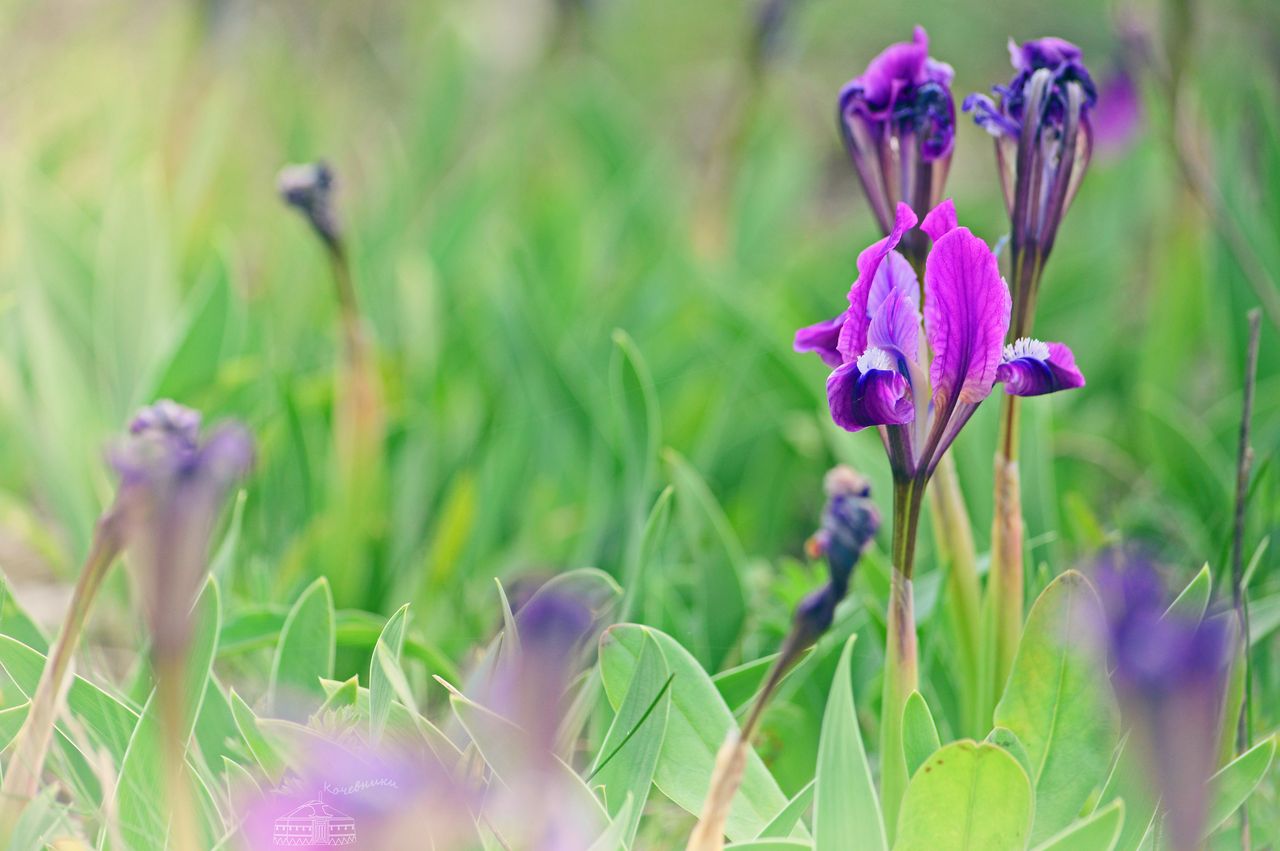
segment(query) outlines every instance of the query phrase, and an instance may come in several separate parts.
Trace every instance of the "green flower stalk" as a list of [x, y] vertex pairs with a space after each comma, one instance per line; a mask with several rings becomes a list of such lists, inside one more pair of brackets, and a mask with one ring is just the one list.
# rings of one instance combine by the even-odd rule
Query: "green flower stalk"
[[335, 375], [334, 432], [337, 483], [331, 511], [342, 520], [324, 525], [334, 536], [322, 546], [327, 558], [343, 568], [326, 571], [335, 581], [334, 593], [339, 605], [367, 605], [368, 577], [363, 571], [370, 560], [364, 547], [381, 535], [383, 492], [383, 441], [385, 433], [385, 404], [376, 351], [358, 305], [346, 241], [334, 207], [335, 175], [327, 164], [321, 162], [285, 167], [277, 178], [280, 198], [304, 216], [325, 249], [332, 274], [340, 316], [343, 353]]

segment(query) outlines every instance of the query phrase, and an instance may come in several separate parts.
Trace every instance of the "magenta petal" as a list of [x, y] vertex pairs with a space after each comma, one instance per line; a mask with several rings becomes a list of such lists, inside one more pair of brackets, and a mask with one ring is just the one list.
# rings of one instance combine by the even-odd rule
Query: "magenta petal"
[[845, 323], [847, 311], [835, 317], [797, 330], [794, 337], [793, 348], [797, 353], [813, 352], [818, 354], [824, 363], [832, 367], [838, 367], [843, 360], [837, 347], [841, 329]]
[[840, 330], [837, 348], [844, 360], [854, 360], [866, 350], [869, 321], [869, 303], [873, 283], [882, 261], [898, 244], [906, 232], [917, 224], [917, 216], [906, 203], [899, 203], [896, 211], [895, 222], [890, 234], [862, 251], [857, 260], [858, 278], [850, 289], [848, 319]]
[[957, 217], [953, 200], [949, 198], [940, 203], [926, 215], [921, 225], [921, 229], [929, 236], [932, 241], [936, 242], [944, 235], [957, 227]]
[[904, 86], [922, 81], [926, 68], [928, 49], [927, 35], [922, 27], [916, 27], [912, 42], [891, 44], [871, 61], [863, 74], [852, 84], [860, 87], [864, 109], [870, 114], [880, 118], [876, 113], [889, 109], [896, 94]]
[[871, 369], [864, 373], [859, 372], [856, 362], [849, 362], [836, 369], [827, 379], [827, 394], [832, 417], [836, 424], [848, 431], [855, 432], [864, 428], [881, 425], [898, 425], [910, 422], [914, 414], [909, 385], [902, 375], [893, 370]]
[[1007, 358], [997, 369], [997, 380], [1005, 384], [1005, 392], [1010, 395], [1025, 396], [1036, 396], [1084, 386], [1085, 380], [1075, 363], [1073, 353], [1064, 343], [1050, 343], [1045, 346], [1049, 357], [1036, 357], [1042, 352], [1026, 352], [1017, 357]]
[[899, 291], [914, 302], [918, 302], [919, 290], [919, 282], [915, 271], [910, 262], [900, 252], [893, 250], [888, 253], [874, 275], [868, 299], [867, 308], [868, 315], [874, 317], [891, 293]]
[[994, 382], [1010, 320], [1011, 299], [1008, 287], [1000, 276], [996, 257], [984, 242], [962, 227], [952, 230], [936, 242], [926, 261], [925, 282], [925, 324], [927, 337], [934, 354], [930, 372], [936, 410], [949, 413], [956, 403], [977, 404], [989, 394]]
[[887, 298], [873, 317], [868, 332], [868, 345], [877, 348], [900, 355], [913, 363], [918, 361], [920, 316], [914, 300], [899, 290], [894, 290]]

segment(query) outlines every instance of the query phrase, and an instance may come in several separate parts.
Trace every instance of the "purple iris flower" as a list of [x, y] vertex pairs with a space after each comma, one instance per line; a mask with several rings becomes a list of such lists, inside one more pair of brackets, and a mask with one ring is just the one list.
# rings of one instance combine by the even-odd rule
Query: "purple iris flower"
[[[1034, 281], [1023, 277], [1037, 272], [1053, 246], [1057, 229], [1079, 186], [1091, 157], [1093, 132], [1089, 115], [1098, 102], [1098, 93], [1077, 46], [1059, 38], [1043, 38], [1018, 45], [1011, 41], [1009, 47], [1015, 74], [1008, 86], [994, 85], [995, 100], [984, 94], [969, 94], [962, 109], [973, 114], [976, 122], [994, 136], [1003, 190], [1011, 222], [1011, 255], [1016, 268], [1023, 257], [1033, 260], [1027, 273], [1015, 272], [1019, 311], [1034, 298]], [[1015, 332], [1027, 331], [1028, 321], [1014, 321]]]
[[912, 42], [892, 44], [870, 62], [864, 73], [845, 84], [838, 97], [838, 115], [842, 136], [878, 222], [886, 235], [892, 230], [896, 205], [903, 201], [920, 210], [934, 206], [940, 197], [954, 147], [955, 109], [950, 86], [953, 68], [928, 56], [928, 36], [922, 27], [915, 27]]
[[184, 650], [190, 628], [188, 611], [205, 576], [209, 540], [228, 491], [249, 471], [253, 461], [253, 442], [245, 429], [237, 424], [223, 424], [200, 440], [200, 413], [166, 399], [140, 411], [130, 425], [128, 438], [113, 448], [108, 457], [121, 479], [117, 500], [123, 524], [125, 544], [133, 558], [156, 653], [162, 656]]
[[1085, 384], [1067, 345], [1022, 338], [1006, 348], [1004, 342], [1010, 322], [1011, 297], [990, 247], [966, 228], [958, 227], [953, 202], [946, 200], [926, 216], [919, 229], [933, 243], [924, 265], [923, 331], [919, 284], [912, 266], [895, 248], [918, 221], [914, 211], [900, 203], [891, 233], [862, 252], [857, 260], [858, 276], [848, 294], [849, 308], [835, 318], [800, 330], [795, 336], [795, 350], [815, 352], [834, 369], [827, 381], [828, 400], [834, 421], [848, 431], [880, 426], [896, 477], [927, 479], [957, 434], [998, 381], [1013, 395], [1038, 395]]
[[1147, 560], [1122, 553], [1112, 553], [1103, 558], [1095, 574], [1107, 620], [1103, 627], [1111, 670], [1111, 680], [1130, 728], [1130, 739], [1147, 768], [1162, 802], [1170, 847], [1182, 851], [1199, 848], [1207, 814], [1207, 782], [1215, 768], [1220, 745], [1215, 731], [1222, 729], [1221, 718], [1234, 638], [1229, 622], [1221, 616], [1191, 617], [1168, 611], [1169, 600], [1157, 569]]

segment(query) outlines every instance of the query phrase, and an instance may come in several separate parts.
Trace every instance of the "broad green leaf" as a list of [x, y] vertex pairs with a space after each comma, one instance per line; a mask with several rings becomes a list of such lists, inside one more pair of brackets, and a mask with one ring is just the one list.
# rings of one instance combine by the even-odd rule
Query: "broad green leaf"
[[1040, 842], [1072, 823], [1094, 790], [1104, 781], [1118, 735], [1118, 712], [1108, 686], [1105, 670], [1078, 638], [1097, 628], [1103, 617], [1100, 602], [1084, 576], [1069, 570], [1050, 583], [1031, 608], [1005, 692], [994, 712], [994, 725], [1010, 729], [1024, 745], [1032, 772], [1036, 806], [1031, 842]]
[[30, 706], [30, 701], [0, 711], [0, 752], [4, 751], [14, 739], [25, 720]]
[[332, 593], [327, 578], [319, 577], [303, 592], [291, 610], [282, 627], [272, 666], [268, 702], [273, 714], [294, 719], [305, 718], [324, 701], [325, 694], [319, 680], [332, 677], [335, 653], [335, 617]]
[[787, 805], [761, 832], [757, 839], [788, 838], [794, 833], [796, 825], [800, 824], [802, 817], [809, 807], [814, 797], [816, 781], [811, 780], [795, 795]]
[[638, 816], [633, 817], [632, 814], [636, 808], [633, 800], [628, 796], [623, 801], [614, 819], [600, 836], [592, 844], [586, 851], [627, 851], [630, 845], [626, 838], [627, 826], [634, 821], [638, 821]]
[[850, 636], [843, 649], [827, 702], [821, 731], [815, 782], [814, 851], [858, 851], [862, 849], [885, 851], [887, 843], [880, 807], [858, 724], [850, 677], [851, 655], [856, 636]]
[[1031, 762], [1024, 745], [1014, 732], [1004, 727], [995, 727], [987, 736], [986, 741], [996, 744], [1011, 754], [1030, 777], [1035, 773], [1034, 767]]
[[905, 793], [899, 821], [895, 851], [1020, 851], [1025, 848], [1029, 837], [1033, 812], [1032, 789], [1027, 775], [1012, 756], [995, 745], [963, 740], [942, 747], [913, 776]]
[[1211, 792], [1211, 804], [1207, 820], [1207, 833], [1213, 832], [1244, 804], [1267, 773], [1273, 761], [1277, 747], [1276, 737], [1272, 736], [1254, 746], [1216, 773], [1209, 781]]
[[756, 694], [772, 667], [779, 654], [775, 653], [750, 661], [717, 673], [710, 678], [728, 706], [736, 710], [746, 704]]
[[1150, 780], [1146, 768], [1134, 754], [1130, 739], [1127, 735], [1118, 747], [1111, 772], [1098, 800], [1104, 804], [1117, 801], [1123, 801], [1125, 812], [1119, 835], [1115, 843], [1115, 851], [1136, 851], [1144, 846], [1150, 828], [1156, 815], [1158, 802], [1150, 787]]
[[[671, 686], [671, 711], [655, 778], [658, 788], [685, 811], [698, 815], [710, 784], [715, 756], [734, 724], [733, 716], [703, 669], [686, 649], [665, 633], [638, 625], [626, 624], [608, 628], [601, 640], [600, 662], [606, 694], [612, 707], [620, 707], [636, 671], [646, 635], [655, 640], [674, 679]], [[734, 841], [753, 839], [789, 803], [757, 754], [750, 752], [743, 780], [727, 821], [727, 835]]]
[[731, 843], [725, 847], [725, 851], [801, 851], [814, 848], [813, 844], [805, 840], [796, 839], [768, 838], [736, 843]]
[[1196, 623], [1203, 617], [1211, 598], [1212, 588], [1212, 575], [1207, 562], [1167, 608], [1166, 616], [1173, 615]]
[[[557, 806], [568, 808], [576, 818], [593, 821], [595, 830], [603, 831], [610, 822], [599, 801], [578, 775], [567, 765], [555, 757], [551, 757], [553, 773], [542, 777], [527, 776], [528, 756], [538, 744], [529, 741], [529, 734], [506, 719], [468, 700], [460, 695], [451, 695], [451, 707], [487, 765], [506, 786], [518, 794], [527, 793], [527, 783], [553, 783], [557, 798]], [[509, 835], [502, 825], [496, 825], [499, 835]]]
[[195, 729], [195, 736], [205, 760], [211, 769], [219, 772], [223, 759], [243, 751], [244, 745], [227, 697], [217, 677], [211, 674]]
[[903, 730], [903, 747], [908, 776], [912, 775], [942, 745], [932, 715], [924, 698], [918, 691], [913, 691], [908, 697], [904, 707]]
[[395, 690], [390, 678], [396, 674], [403, 676], [399, 669], [408, 609], [407, 603], [396, 611], [394, 615], [388, 620], [378, 641], [371, 661], [369, 680], [370, 698], [370, 734], [374, 741], [380, 739], [385, 728]]
[[[85, 728], [94, 743], [106, 749], [118, 766], [123, 758], [138, 719], [138, 713], [85, 679], [75, 676], [68, 690], [67, 705], [71, 714]], [[28, 700], [36, 688], [45, 665], [45, 656], [11, 637], [0, 635], [0, 664]], [[58, 729], [68, 734], [72, 733], [60, 719]]]
[[1036, 847], [1033, 851], [1111, 851], [1119, 839], [1124, 819], [1124, 801], [1116, 800], [1092, 814], [1075, 822]]
[[[652, 785], [667, 728], [671, 702], [671, 680], [661, 651], [651, 637], [646, 636], [634, 677], [598, 752], [597, 762], [587, 780], [592, 786], [603, 784], [607, 809], [614, 821], [624, 821], [622, 839], [627, 848], [632, 844]], [[629, 806], [626, 816], [622, 811]]]
[[272, 785], [279, 784], [285, 769], [285, 763], [260, 730], [257, 717], [245, 701], [233, 690], [230, 694], [230, 705], [239, 731], [254, 758]]

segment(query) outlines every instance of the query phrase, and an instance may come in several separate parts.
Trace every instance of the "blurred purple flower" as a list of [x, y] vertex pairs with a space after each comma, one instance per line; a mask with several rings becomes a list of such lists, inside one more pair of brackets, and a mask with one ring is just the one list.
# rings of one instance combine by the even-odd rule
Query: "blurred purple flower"
[[1131, 147], [1142, 131], [1144, 120], [1143, 106], [1136, 75], [1128, 62], [1121, 62], [1099, 86], [1098, 101], [1091, 118], [1095, 148], [1099, 156], [1115, 157]]
[[880, 514], [870, 496], [870, 486], [866, 479], [850, 468], [842, 465], [829, 470], [823, 482], [827, 497], [822, 515], [820, 528], [806, 543], [807, 554], [812, 558], [825, 558], [828, 566], [828, 581], [823, 587], [811, 593], [798, 605], [795, 618], [795, 631], [802, 649], [812, 643], [829, 628], [833, 620], [836, 606], [847, 595], [850, 580], [862, 553], [877, 533], [881, 524]]
[[919, 229], [934, 243], [925, 263], [923, 334], [929, 345], [922, 347], [918, 281], [910, 263], [894, 249], [918, 220], [907, 204], [900, 204], [891, 234], [863, 251], [858, 259], [858, 276], [848, 295], [849, 307], [840, 316], [796, 332], [795, 350], [816, 352], [834, 369], [826, 384], [833, 420], [849, 432], [880, 425], [895, 475], [900, 478], [929, 477], [956, 435], [997, 382], [1005, 381], [1007, 393], [1032, 396], [1084, 384], [1069, 350], [1064, 344], [1022, 340], [1005, 350], [1004, 341], [1010, 322], [1010, 295], [990, 248], [967, 229], [958, 226], [953, 203], [948, 199], [928, 214]]
[[1105, 646], [1112, 668], [1110, 677], [1130, 729], [1130, 737], [1145, 764], [1162, 801], [1171, 847], [1179, 851], [1199, 848], [1207, 814], [1207, 782], [1216, 766], [1226, 683], [1230, 664], [1233, 632], [1224, 617], [1191, 618], [1168, 611], [1169, 601], [1157, 569], [1143, 558], [1117, 551], [1105, 555], [1094, 574], [1105, 609]]
[[[1015, 74], [1008, 86], [993, 86], [998, 102], [983, 94], [968, 95], [962, 109], [973, 113], [975, 121], [995, 137], [997, 157], [1007, 209], [1012, 220], [1011, 247], [1015, 266], [1024, 252], [1041, 265], [1053, 246], [1057, 229], [1079, 186], [1090, 160], [1093, 133], [1090, 114], [1098, 102], [1098, 93], [1077, 46], [1059, 38], [1043, 38], [1018, 45], [1010, 40], [1009, 49]], [[1027, 301], [1033, 293], [1016, 292], [1018, 302]], [[1025, 323], [1015, 322], [1015, 331], [1026, 331]], [[1032, 286], [1015, 281], [1020, 290]]]
[[316, 232], [331, 249], [338, 249], [341, 243], [341, 235], [333, 203], [335, 180], [333, 170], [325, 161], [285, 166], [279, 174], [277, 188], [282, 199], [303, 214]]
[[154, 651], [160, 655], [181, 653], [186, 644], [189, 627], [188, 610], [204, 578], [210, 537], [228, 491], [249, 471], [253, 461], [253, 443], [245, 428], [233, 423], [220, 426], [200, 441], [200, 413], [165, 399], [139, 412], [130, 425], [129, 436], [110, 451], [109, 459], [121, 479], [117, 499], [125, 546], [131, 555], [152, 636]]
[[940, 199], [954, 146], [955, 108], [950, 88], [953, 72], [951, 67], [928, 56], [928, 37], [923, 27], [915, 27], [912, 42], [891, 44], [870, 63], [864, 72], [843, 87], [838, 98], [838, 116], [843, 140], [883, 233], [893, 230], [894, 210], [901, 201], [921, 210], [934, 206]]

